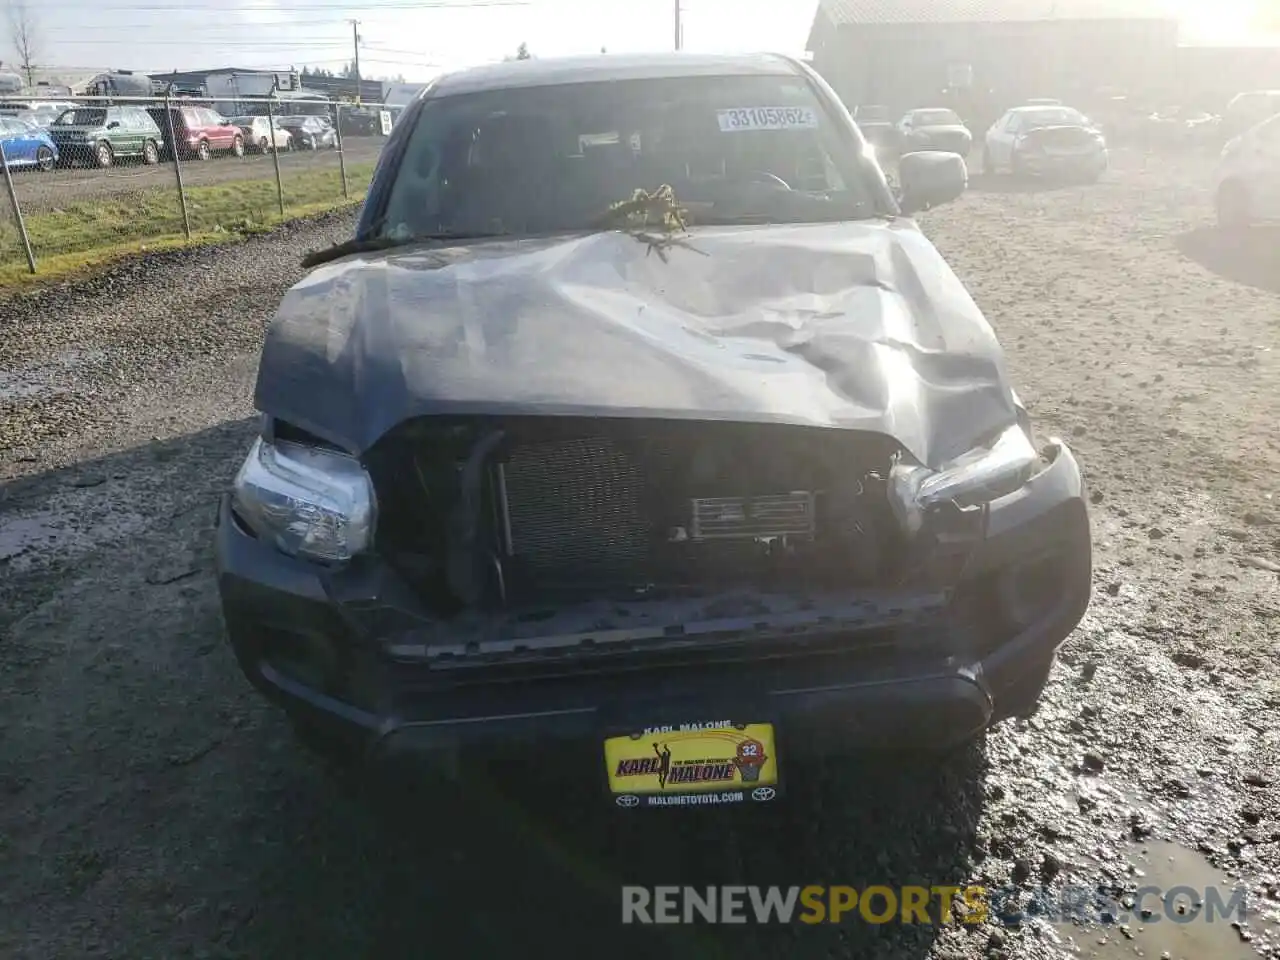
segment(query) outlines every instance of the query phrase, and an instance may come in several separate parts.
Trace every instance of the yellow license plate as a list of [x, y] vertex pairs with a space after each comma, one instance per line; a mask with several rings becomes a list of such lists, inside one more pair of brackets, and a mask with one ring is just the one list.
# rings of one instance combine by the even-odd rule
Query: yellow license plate
[[772, 724], [719, 722], [648, 728], [642, 732], [607, 739], [603, 748], [609, 789], [619, 807], [712, 805], [768, 801], [778, 797], [779, 781], [778, 753]]

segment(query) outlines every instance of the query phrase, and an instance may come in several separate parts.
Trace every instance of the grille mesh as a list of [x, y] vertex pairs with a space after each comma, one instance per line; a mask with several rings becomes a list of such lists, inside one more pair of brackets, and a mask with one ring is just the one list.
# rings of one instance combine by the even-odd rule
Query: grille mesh
[[606, 437], [581, 439], [524, 445], [513, 452], [505, 467], [508, 506], [516, 560], [528, 568], [552, 571], [559, 577], [610, 578], [629, 575], [644, 567], [653, 543], [653, 528], [643, 515], [644, 477], [638, 465]]

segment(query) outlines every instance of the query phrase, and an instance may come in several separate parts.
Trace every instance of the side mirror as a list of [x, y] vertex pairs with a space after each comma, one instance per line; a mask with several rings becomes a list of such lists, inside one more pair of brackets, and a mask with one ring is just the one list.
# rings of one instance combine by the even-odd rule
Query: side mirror
[[919, 151], [903, 155], [899, 160], [898, 176], [900, 185], [899, 204], [903, 214], [908, 216], [952, 201], [962, 195], [967, 187], [968, 178], [966, 163], [959, 154], [939, 151]]
[[119, 121], [110, 121], [107, 125], [107, 129], [115, 129], [120, 127], [121, 125]]

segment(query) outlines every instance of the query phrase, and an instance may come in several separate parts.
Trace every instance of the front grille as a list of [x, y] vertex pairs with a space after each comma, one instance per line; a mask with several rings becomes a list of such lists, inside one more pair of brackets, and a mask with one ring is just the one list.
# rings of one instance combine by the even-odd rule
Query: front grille
[[[421, 421], [408, 425], [370, 456], [380, 509], [379, 550], [441, 610], [452, 610], [455, 576], [484, 577], [485, 604], [511, 607], [564, 595], [605, 599], [697, 595], [739, 587], [809, 591], [879, 583], [883, 563], [892, 563], [895, 527], [882, 481], [897, 445], [873, 435], [777, 425], [565, 418], [511, 419], [499, 422]], [[489, 443], [477, 512], [465, 520], [457, 513], [464, 465], [483, 441]]]
[[818, 548], [821, 465], [815, 455], [806, 458], [779, 451], [778, 462], [757, 466], [760, 456], [696, 438], [674, 438], [660, 433], [656, 436], [591, 437], [517, 444], [493, 472], [499, 527], [505, 534], [509, 583], [540, 589], [597, 589], [602, 583], [631, 590], [664, 586], [717, 585], [769, 582], [808, 569], [803, 558]]
[[559, 578], [572, 579], [579, 576], [615, 578], [637, 573], [645, 561], [653, 538], [653, 525], [643, 514], [644, 480], [638, 466], [607, 438], [583, 439], [531, 444], [515, 449], [497, 477], [504, 486], [509, 521], [511, 554], [527, 567], [544, 570], [556, 569]]
[[812, 538], [815, 532], [814, 515], [814, 495], [810, 492], [795, 492], [772, 496], [696, 498], [692, 501], [692, 526], [690, 533], [692, 540], [773, 538], [790, 536]]

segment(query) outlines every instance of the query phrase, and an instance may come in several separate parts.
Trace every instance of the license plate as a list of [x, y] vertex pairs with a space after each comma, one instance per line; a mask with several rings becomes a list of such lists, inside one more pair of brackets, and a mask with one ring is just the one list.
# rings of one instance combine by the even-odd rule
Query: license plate
[[675, 806], [711, 806], [773, 801], [779, 794], [779, 761], [773, 725], [766, 723], [722, 722], [647, 728], [642, 732], [605, 739], [604, 756], [609, 791], [615, 804], [621, 808]]

